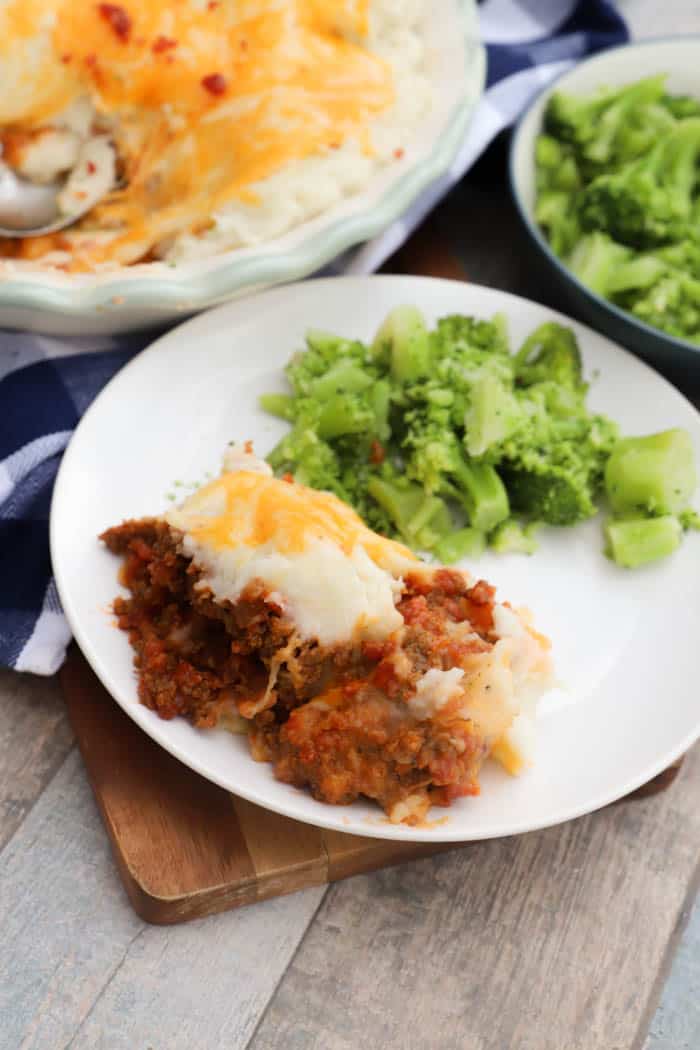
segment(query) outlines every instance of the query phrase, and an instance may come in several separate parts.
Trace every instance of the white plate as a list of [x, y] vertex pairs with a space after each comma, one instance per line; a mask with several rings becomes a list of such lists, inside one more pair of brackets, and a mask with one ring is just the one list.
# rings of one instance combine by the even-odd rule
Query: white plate
[[163, 721], [139, 703], [127, 635], [115, 628], [108, 606], [118, 592], [116, 559], [97, 542], [97, 533], [125, 518], [162, 512], [176, 481], [196, 482], [217, 471], [226, 442], [253, 438], [258, 453], [266, 454], [286, 428], [256, 407], [259, 393], [284, 388], [282, 368], [310, 325], [367, 340], [391, 307], [406, 302], [418, 304], [430, 321], [454, 311], [487, 317], [500, 310], [508, 316], [514, 346], [545, 318], [559, 318], [577, 331], [588, 377], [594, 377], [590, 405], [615, 417], [632, 435], [680, 425], [690, 431], [700, 458], [700, 416], [680, 394], [646, 366], [596, 333], [535, 303], [480, 286], [414, 277], [371, 277], [318, 281], [289, 286], [203, 314], [162, 338], [119, 373], [90, 407], [66, 452], [56, 485], [51, 518], [52, 558], [61, 599], [78, 643], [103, 683], [129, 715], [160, 744], [192, 768], [228, 790], [292, 818], [351, 833], [404, 840], [467, 840], [514, 834], [563, 821], [598, 808], [642, 784], [687, 750], [700, 734], [700, 695], [697, 689], [697, 646], [700, 635], [700, 534], [689, 534], [675, 556], [658, 565], [631, 572], [614, 567], [603, 555], [600, 522], [547, 532], [535, 557], [487, 555], [469, 567], [498, 585], [500, 597], [532, 607], [538, 628], [550, 635], [561, 687], [544, 699], [538, 726], [537, 766], [517, 780], [490, 764], [483, 774], [481, 797], [460, 800], [448, 810], [432, 810], [429, 819], [444, 821], [421, 828], [391, 826], [370, 802], [339, 808], [314, 801], [308, 793], [274, 781], [270, 766], [252, 761], [245, 740], [222, 731], [197, 731], [183, 720]]
[[[64, 335], [114, 333], [166, 323], [261, 288], [298, 279], [315, 272], [351, 247], [382, 233], [409, 208], [419, 195], [449, 169], [465, 139], [471, 118], [485, 82], [486, 56], [480, 40], [476, 0], [444, 0], [426, 6], [423, 32], [426, 48], [426, 74], [433, 88], [433, 106], [411, 135], [401, 159], [375, 172], [362, 191], [347, 197], [321, 214], [264, 243], [173, 266], [165, 263], [149, 263], [98, 274], [68, 274], [38, 266], [31, 269], [0, 260], [0, 326]], [[399, 230], [391, 250], [401, 245]]]

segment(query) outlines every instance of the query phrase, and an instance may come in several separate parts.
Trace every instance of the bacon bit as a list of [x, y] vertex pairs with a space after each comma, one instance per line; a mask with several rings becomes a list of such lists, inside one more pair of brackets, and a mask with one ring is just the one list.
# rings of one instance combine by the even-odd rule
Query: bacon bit
[[244, 442], [244, 452], [249, 455], [254, 455], [254, 447], [253, 442], [250, 438]]
[[97, 56], [93, 53], [89, 53], [85, 58], [85, 63], [88, 67], [93, 68], [97, 65]]
[[219, 0], [209, 0], [207, 6], [207, 10], [212, 11], [220, 6]]
[[397, 160], [403, 158], [405, 154], [405, 150], [402, 148], [398, 148], [394, 150], [393, 155]]
[[157, 54], [162, 53], [177, 47], [179, 41], [160, 35], [156, 39], [152, 45], [151, 49], [153, 53]]
[[361, 689], [366, 683], [361, 680], [354, 680], [349, 682], [348, 682], [342, 687], [343, 693], [348, 699], [352, 699]]
[[239, 45], [240, 49], [244, 51], [247, 51], [248, 47], [248, 41], [245, 39], [241, 39]]
[[65, 64], [69, 64], [72, 60], [72, 55], [68, 53], [61, 55], [61, 61]]
[[371, 463], [376, 464], [381, 464], [385, 458], [385, 450], [383, 445], [376, 439], [371, 442], [370, 454], [369, 458]]
[[285, 482], [290, 484], [294, 484], [295, 480], [292, 474], [287, 472], [282, 475], [281, 479]]
[[73, 196], [78, 200], [82, 200], [86, 199], [87, 195], [86, 191], [79, 190], [74, 192]]
[[227, 91], [227, 79], [220, 73], [214, 73], [206, 76], [201, 80], [202, 87], [214, 96], [221, 96]]
[[98, 6], [99, 14], [110, 26], [115, 34], [123, 43], [127, 42], [130, 36], [132, 27], [132, 22], [131, 18], [125, 9], [120, 5], [105, 3], [100, 3]]
[[88, 161], [86, 165], [87, 171], [89, 174], [93, 174], [97, 171], [97, 167], [94, 162]]
[[336, 150], [341, 148], [341, 143], [337, 141], [334, 141], [329, 144], [331, 149], [332, 149]]

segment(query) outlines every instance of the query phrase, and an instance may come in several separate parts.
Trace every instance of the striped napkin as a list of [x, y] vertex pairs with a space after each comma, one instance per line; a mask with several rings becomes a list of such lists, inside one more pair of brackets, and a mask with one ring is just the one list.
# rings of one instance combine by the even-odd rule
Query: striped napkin
[[[44, 675], [53, 674], [63, 662], [70, 635], [52, 577], [48, 544], [48, 519], [53, 484], [63, 450], [85, 409], [117, 370], [154, 338], [154, 334], [64, 341], [28, 333], [0, 332], [0, 665]], [[369, 274], [378, 268], [405, 240], [443, 196], [457, 183], [498, 132], [511, 124], [535, 94], [584, 55], [626, 41], [627, 27], [611, 3], [601, 0], [485, 0], [479, 7], [482, 34], [488, 49], [488, 83], [463, 146], [449, 171], [422, 194], [405, 215], [376, 238], [336, 260], [324, 273]]]

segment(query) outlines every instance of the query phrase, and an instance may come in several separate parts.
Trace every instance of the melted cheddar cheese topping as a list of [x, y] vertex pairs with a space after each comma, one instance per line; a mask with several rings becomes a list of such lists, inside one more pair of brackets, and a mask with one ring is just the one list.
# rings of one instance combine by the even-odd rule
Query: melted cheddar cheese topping
[[[119, 5], [70, 0], [10, 0], [0, 7], [0, 64], [13, 69], [18, 91], [0, 101], [0, 125], [30, 131], [48, 123], [77, 98], [89, 97], [98, 116], [109, 122], [123, 168], [121, 184], [81, 223], [86, 230], [110, 231], [111, 236], [86, 240], [81, 267], [79, 249], [71, 243], [77, 269], [108, 261], [130, 264], [182, 231], [201, 232], [219, 207], [232, 200], [256, 203], [255, 184], [300, 159], [337, 149], [351, 138], [370, 151], [368, 124], [395, 101], [391, 67], [366, 47], [370, 0], [124, 0]], [[59, 237], [22, 241], [22, 255], [33, 259], [62, 244]], [[33, 62], [21, 63], [22, 47], [34, 46]]]
[[182, 548], [201, 573], [197, 587], [210, 591], [219, 602], [235, 602], [250, 584], [262, 585], [268, 601], [281, 608], [294, 625], [299, 638], [317, 638], [323, 645], [387, 637], [404, 622], [395, 606], [402, 589], [402, 574], [418, 564], [415, 555], [404, 546], [369, 530], [355, 512], [334, 495], [272, 477], [268, 466], [250, 453], [234, 449], [225, 459], [225, 472], [164, 516], [169, 525], [182, 533]]
[[174, 524], [181, 523], [193, 540], [211, 550], [225, 550], [240, 546], [258, 548], [273, 545], [277, 553], [288, 555], [300, 554], [317, 541], [327, 541], [348, 557], [360, 545], [377, 565], [390, 570], [397, 565], [404, 567], [407, 560], [418, 561], [409, 549], [370, 530], [353, 510], [334, 495], [256, 472], [242, 470], [224, 474], [195, 492], [180, 510], [170, 513], [169, 520]]

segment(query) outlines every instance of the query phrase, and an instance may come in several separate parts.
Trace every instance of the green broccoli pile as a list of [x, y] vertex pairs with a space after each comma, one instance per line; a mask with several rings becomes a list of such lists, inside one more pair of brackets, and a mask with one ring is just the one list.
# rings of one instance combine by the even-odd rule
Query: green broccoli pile
[[[488, 543], [494, 550], [532, 553], [536, 547], [535, 531], [540, 524], [573, 525], [594, 515], [607, 484], [619, 532], [609, 531], [608, 548], [620, 565], [640, 564], [673, 550], [683, 529], [696, 523], [687, 508], [695, 483], [693, 458], [678, 454], [675, 444], [657, 451], [659, 437], [620, 440], [616, 424], [588, 410], [579, 348], [572, 330], [550, 321], [534, 331], [515, 354], [511, 353], [505, 319], [500, 314], [487, 321], [458, 315], [443, 318], [430, 331], [418, 309], [406, 305], [390, 312], [370, 346], [321, 331], [309, 331], [305, 349], [294, 356], [286, 370], [293, 393], [262, 395], [260, 405], [292, 426], [267, 459], [278, 475], [291, 473], [299, 483], [333, 492], [356, 509], [371, 527], [447, 564], [480, 553]], [[677, 530], [659, 537], [657, 527], [632, 534], [631, 521], [672, 518]], [[635, 460], [633, 453], [635, 440], [649, 443]], [[672, 476], [676, 492], [672, 499], [665, 487]], [[625, 484], [633, 462], [633, 485]]]
[[690, 342], [700, 342], [700, 100], [665, 93], [665, 76], [653, 76], [617, 89], [606, 89], [581, 97], [554, 91], [544, 116], [544, 130], [536, 145], [537, 192], [536, 219], [556, 253], [587, 287], [651, 325]]

